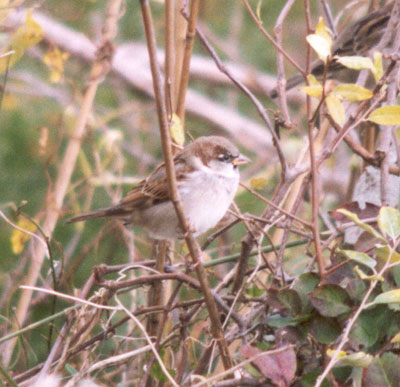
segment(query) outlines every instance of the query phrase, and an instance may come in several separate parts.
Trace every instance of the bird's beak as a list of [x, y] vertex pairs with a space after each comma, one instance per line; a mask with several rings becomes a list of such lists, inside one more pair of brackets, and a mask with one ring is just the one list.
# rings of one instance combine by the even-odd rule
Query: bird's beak
[[243, 165], [248, 164], [251, 160], [245, 156], [241, 154], [239, 154], [239, 156], [235, 158], [232, 162], [234, 166], [239, 166]]

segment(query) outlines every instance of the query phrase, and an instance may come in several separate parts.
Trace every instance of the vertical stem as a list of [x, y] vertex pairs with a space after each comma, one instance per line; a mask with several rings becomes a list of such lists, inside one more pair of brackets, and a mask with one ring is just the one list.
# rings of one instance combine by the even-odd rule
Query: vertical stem
[[183, 60], [181, 76], [178, 94], [177, 109], [177, 114], [180, 118], [183, 124], [184, 122], [184, 116], [185, 98], [189, 80], [190, 66], [191, 55], [194, 43], [194, 39], [196, 34], [196, 26], [199, 8], [200, 0], [192, 0], [191, 5], [188, 28], [187, 30], [184, 56]]
[[225, 369], [229, 369], [232, 365], [232, 361], [229, 354], [228, 346], [223, 333], [222, 326], [216, 304], [210, 288], [205, 270], [201, 260], [202, 253], [198, 244], [189, 229], [187, 221], [184, 214], [177, 189], [176, 176], [172, 152], [170, 134], [168, 124], [167, 114], [163, 92], [160, 67], [157, 61], [155, 36], [150, 6], [148, 0], [140, 0], [150, 61], [155, 98], [159, 122], [161, 139], [166, 170], [169, 194], [173, 204], [189, 250], [202, 290], [211, 321], [211, 332], [214, 339], [216, 340]]
[[[316, 256], [321, 282], [324, 280], [325, 274], [324, 262], [323, 260], [320, 235], [319, 230], [319, 198], [318, 175], [318, 170], [315, 158], [314, 138], [313, 133], [314, 126], [312, 120], [311, 101], [309, 96], [307, 94], [306, 103], [307, 107], [308, 129], [309, 151], [310, 155], [311, 177], [311, 184], [312, 192], [311, 196], [312, 204], [312, 233], [313, 233]], [[311, 27], [310, 7], [309, 0], [305, 0], [305, 5], [307, 25], [308, 31], [310, 31]], [[307, 73], [309, 72], [311, 59], [309, 46], [308, 48], [307, 63]]]
[[176, 104], [175, 87], [175, 72], [174, 74], [175, 66], [175, 10], [176, 0], [165, 0], [165, 82], [164, 86], [166, 103], [168, 115], [171, 116], [174, 111], [174, 108]]
[[177, 110], [177, 104], [179, 87], [181, 79], [183, 59], [184, 55], [186, 35], [187, 31], [187, 21], [183, 16], [181, 12], [185, 2], [184, 0], [176, 0], [175, 7], [175, 46], [175, 63], [174, 86], [174, 106], [173, 106], [175, 113]]

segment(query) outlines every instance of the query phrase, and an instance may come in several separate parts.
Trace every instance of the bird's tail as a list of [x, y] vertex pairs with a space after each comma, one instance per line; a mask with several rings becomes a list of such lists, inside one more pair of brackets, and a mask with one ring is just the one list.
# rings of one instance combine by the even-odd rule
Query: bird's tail
[[115, 207], [112, 207], [101, 209], [96, 210], [78, 215], [67, 220], [67, 223], [72, 223], [76, 222], [85, 221], [89, 219], [108, 217], [122, 217], [127, 216], [127, 211], [118, 206], [113, 206]]

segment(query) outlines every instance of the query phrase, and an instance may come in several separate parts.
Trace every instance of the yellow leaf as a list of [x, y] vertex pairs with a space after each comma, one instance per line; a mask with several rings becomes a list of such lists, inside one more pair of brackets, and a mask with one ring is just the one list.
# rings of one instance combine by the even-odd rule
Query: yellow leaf
[[396, 289], [394, 290], [388, 291], [380, 294], [376, 297], [372, 303], [373, 304], [385, 304], [400, 303], [400, 289]]
[[358, 70], [368, 69], [372, 70], [374, 66], [370, 58], [363, 57], [361, 56], [335, 56], [334, 59], [341, 64], [346, 67], [351, 69]]
[[334, 95], [331, 94], [327, 96], [326, 101], [326, 105], [330, 115], [337, 124], [341, 126], [344, 124], [345, 120], [345, 111], [343, 106], [340, 100]]
[[326, 64], [327, 58], [331, 55], [332, 39], [332, 34], [330, 30], [324, 25], [323, 17], [320, 17], [314, 34], [309, 35], [306, 37], [307, 41], [317, 54], [322, 61]]
[[321, 83], [316, 79], [314, 75], [310, 74], [307, 77], [309, 85], [301, 88], [299, 90], [304, 92], [308, 95], [315, 98], [319, 98], [321, 96], [323, 89]]
[[174, 113], [172, 117], [170, 129], [170, 131], [172, 138], [177, 145], [183, 146], [185, 139], [184, 129], [182, 125], [182, 123], [179, 117]]
[[301, 87], [300, 90], [301, 91], [312, 97], [317, 98], [318, 98], [321, 96], [322, 92], [322, 85], [318, 86], [309, 86]]
[[399, 253], [395, 251], [391, 251], [388, 245], [380, 245], [380, 244], [375, 246], [375, 253], [378, 258], [386, 262], [390, 254], [390, 263], [395, 263], [400, 262], [400, 255]]
[[376, 238], [385, 243], [387, 243], [383, 236], [370, 225], [366, 223], [365, 223], [360, 219], [359, 219], [358, 215], [347, 210], [343, 208], [341, 209], [335, 210], [348, 218], [358, 226], [365, 231], [369, 233], [375, 237]]
[[309, 44], [314, 50], [317, 54], [320, 59], [326, 64], [327, 60], [331, 53], [331, 43], [324, 38], [319, 35], [313, 34], [306, 36], [306, 39]]
[[38, 43], [43, 37], [43, 31], [39, 24], [34, 21], [31, 16], [31, 11], [28, 11], [26, 15], [26, 20], [25, 24], [19, 27], [15, 32], [10, 42], [1, 54], [4, 54], [10, 51], [14, 51], [11, 56], [0, 57], [0, 74], [4, 72], [7, 68], [11, 68], [14, 64], [20, 60], [26, 50], [31, 46]]
[[338, 366], [346, 366], [357, 367], [366, 368], [371, 364], [374, 359], [375, 358], [371, 355], [364, 352], [355, 352], [357, 353], [352, 353], [343, 357], [340, 358], [336, 364]]
[[259, 22], [262, 24], [261, 13], [262, 4], [262, 0], [259, 0], [257, 5], [256, 12], [257, 17]]
[[255, 190], [260, 190], [264, 188], [268, 183], [268, 180], [264, 178], [260, 177], [255, 177], [250, 180], [250, 187]]
[[308, 76], [307, 74], [307, 79], [310, 86], [322, 86], [321, 84], [313, 74], [309, 74]]
[[396, 343], [400, 342], [400, 332], [398, 333], [392, 338], [390, 342], [392, 343]]
[[373, 67], [371, 70], [373, 75], [376, 82], [378, 82], [383, 75], [383, 71], [382, 54], [381, 52], [374, 52], [373, 55], [373, 59], [374, 59], [373, 63]]
[[357, 273], [360, 278], [360, 279], [365, 280], [373, 281], [374, 280], [382, 282], [384, 282], [384, 278], [383, 277], [376, 274], [371, 275], [367, 275], [364, 271], [360, 269], [358, 265], [356, 265], [353, 269], [353, 271]]
[[[10, 240], [12, 248], [13, 254], [19, 254], [23, 251], [25, 243], [30, 239], [30, 235], [26, 233], [16, 229], [14, 229], [11, 236]], [[21, 218], [17, 224], [18, 227], [29, 232], [33, 232], [37, 229], [36, 225], [29, 220], [25, 218]]]
[[64, 62], [68, 59], [69, 55], [68, 53], [62, 52], [56, 47], [52, 48], [54, 49], [48, 51], [44, 57], [43, 62], [49, 67], [50, 71], [50, 82], [54, 83], [58, 83], [63, 77], [64, 73]]
[[315, 30], [315, 34], [322, 37], [328, 41], [332, 46], [332, 34], [331, 30], [326, 27], [324, 23], [324, 21], [322, 17], [320, 17], [317, 25]]
[[371, 113], [367, 119], [377, 124], [382, 125], [390, 125], [388, 126], [396, 125], [400, 125], [400, 105], [389, 105], [378, 108]]
[[[336, 352], [336, 350], [331, 349], [327, 349], [326, 353], [328, 357], [332, 358]], [[339, 351], [338, 355], [337, 355], [336, 359], [339, 359], [348, 355], [347, 354], [345, 351]]]
[[13, 94], [7, 93], [5, 93], [3, 97], [2, 103], [1, 107], [5, 110], [9, 111], [10, 110], [15, 110], [19, 105], [19, 101], [17, 97]]
[[372, 98], [373, 94], [370, 90], [355, 84], [340, 84], [332, 91], [336, 96], [342, 99], [349, 101], [359, 101], [366, 100]]

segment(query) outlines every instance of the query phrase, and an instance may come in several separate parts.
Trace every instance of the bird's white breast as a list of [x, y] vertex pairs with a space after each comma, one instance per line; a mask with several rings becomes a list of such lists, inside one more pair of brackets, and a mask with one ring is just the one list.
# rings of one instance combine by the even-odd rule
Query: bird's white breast
[[216, 173], [208, 167], [204, 167], [192, 173], [182, 182], [178, 184], [178, 189], [184, 212], [192, 227], [195, 231], [195, 235], [200, 235], [217, 224], [225, 214], [231, 203], [238, 187], [239, 179], [238, 171], [233, 169], [231, 165], [227, 165], [227, 170]]

